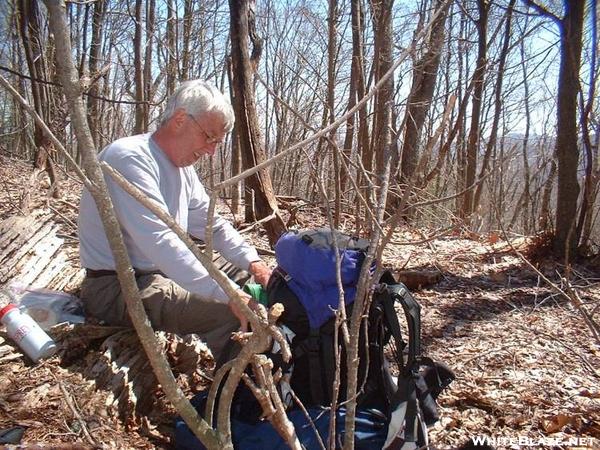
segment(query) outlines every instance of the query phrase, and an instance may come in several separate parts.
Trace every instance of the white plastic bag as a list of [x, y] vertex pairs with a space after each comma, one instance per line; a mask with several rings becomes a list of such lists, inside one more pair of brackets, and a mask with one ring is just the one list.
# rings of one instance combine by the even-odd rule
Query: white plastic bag
[[47, 330], [57, 324], [66, 322], [73, 323], [84, 323], [85, 319], [83, 313], [81, 302], [76, 296], [70, 295], [63, 292], [46, 289], [34, 288], [20, 284], [14, 281], [10, 283], [9, 287], [14, 293], [18, 301], [17, 305], [37, 322], [43, 330]]

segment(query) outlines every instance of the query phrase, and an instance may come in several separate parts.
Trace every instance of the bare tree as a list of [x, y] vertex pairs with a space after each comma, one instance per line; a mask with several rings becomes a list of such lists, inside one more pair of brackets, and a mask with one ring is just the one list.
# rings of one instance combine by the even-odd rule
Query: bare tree
[[574, 254], [578, 241], [576, 225], [577, 207], [580, 189], [577, 174], [579, 155], [577, 127], [577, 97], [579, 89], [579, 74], [581, 62], [583, 20], [584, 14], [584, 1], [570, 1], [564, 3], [565, 13], [561, 19], [543, 7], [531, 0], [526, 0], [527, 4], [546, 17], [550, 18], [557, 24], [560, 31], [560, 63], [557, 100], [557, 133], [556, 148], [558, 184], [556, 207], [555, 215], [556, 219], [553, 243], [553, 250], [557, 255], [568, 256]]
[[[97, 148], [101, 148], [103, 143], [100, 131], [100, 124], [102, 123], [100, 115], [100, 102], [98, 98], [101, 91], [100, 85], [102, 78], [98, 72], [100, 69], [99, 65], [102, 39], [105, 19], [104, 18], [106, 7], [106, 0], [98, 0], [93, 4], [92, 27], [92, 32], [89, 55], [89, 77], [91, 83], [88, 92], [89, 93], [87, 106], [88, 110], [88, 120], [94, 142]], [[102, 67], [102, 71], [106, 70]]]
[[462, 205], [459, 211], [461, 217], [468, 222], [473, 211], [474, 203], [473, 204], [474, 194], [473, 189], [470, 189], [474, 184], [477, 167], [477, 157], [479, 148], [481, 111], [484, 88], [484, 81], [487, 63], [487, 35], [488, 17], [490, 5], [486, 0], [477, 0], [477, 6], [479, 17], [475, 22], [477, 30], [478, 40], [478, 52], [476, 66], [473, 78], [473, 91], [471, 111], [471, 119], [466, 154], [465, 187], [468, 188], [464, 195]]
[[[44, 81], [48, 74], [45, 49], [43, 43], [48, 41], [42, 36], [40, 13], [38, 0], [17, 0], [20, 33], [26, 60], [30, 75], [30, 82], [35, 111], [49, 123], [51, 102], [49, 87]], [[35, 147], [34, 170], [28, 186], [25, 189], [20, 206], [23, 211], [29, 211], [29, 191], [36, 189], [38, 174], [42, 171], [47, 171], [53, 186], [52, 195], [57, 199], [60, 195], [57, 174], [51, 157], [55, 153], [51, 142], [46, 139], [42, 130], [38, 125], [34, 123], [34, 143]]]
[[415, 62], [413, 70], [412, 84], [404, 119], [404, 136], [401, 154], [400, 184], [406, 185], [414, 174], [419, 156], [419, 149], [422, 131], [433, 97], [445, 35], [445, 26], [449, 2], [438, 0], [436, 4], [436, 10], [442, 9], [441, 14], [438, 14], [431, 30], [425, 50], [419, 60]]
[[[255, 35], [253, 41], [254, 46], [252, 58], [249, 53], [248, 39], [254, 31], [254, 2], [247, 0], [229, 0], [230, 7], [231, 33], [233, 84], [233, 103], [237, 124], [236, 128], [242, 152], [242, 161], [245, 168], [249, 168], [261, 163], [266, 159], [261, 140], [256, 109], [253, 80], [253, 74], [260, 56], [260, 44]], [[285, 230], [285, 225], [279, 213], [268, 170], [263, 170], [253, 175], [246, 180], [246, 188], [251, 190], [254, 194], [255, 205], [258, 219], [273, 217], [264, 224], [269, 240], [273, 244]]]

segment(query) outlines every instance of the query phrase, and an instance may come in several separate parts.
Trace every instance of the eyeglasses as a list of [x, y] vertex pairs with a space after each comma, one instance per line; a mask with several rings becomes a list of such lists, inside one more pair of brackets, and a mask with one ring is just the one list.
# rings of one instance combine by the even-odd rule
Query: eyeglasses
[[206, 139], [205, 139], [207, 144], [222, 144], [224, 138], [217, 138], [208, 134], [200, 124], [194, 117], [193, 115], [189, 114], [187, 114], [190, 119], [197, 125], [200, 130], [204, 135]]

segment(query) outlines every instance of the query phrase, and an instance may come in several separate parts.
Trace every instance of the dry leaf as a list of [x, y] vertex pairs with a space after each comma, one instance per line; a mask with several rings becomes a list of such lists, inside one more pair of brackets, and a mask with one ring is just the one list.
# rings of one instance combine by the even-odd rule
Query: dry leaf
[[549, 419], [543, 421], [543, 427], [546, 432], [550, 434], [555, 433], [561, 430], [568, 425], [572, 425], [576, 424], [577, 420], [576, 416], [567, 415], [563, 414], [559, 414]]
[[597, 399], [600, 398], [600, 392], [590, 392], [589, 390], [585, 389], [584, 389], [580, 391], [578, 395], [589, 398], [593, 399]]
[[497, 243], [499, 240], [499, 234], [496, 232], [490, 232], [490, 233], [487, 240], [489, 244], [493, 245]]

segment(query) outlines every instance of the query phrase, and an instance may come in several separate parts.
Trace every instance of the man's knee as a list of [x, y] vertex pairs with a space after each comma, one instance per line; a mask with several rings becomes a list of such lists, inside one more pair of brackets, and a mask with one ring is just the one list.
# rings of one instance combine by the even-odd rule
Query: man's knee
[[101, 321], [109, 325], [120, 326], [130, 326], [131, 322], [127, 313], [126, 306], [121, 294], [120, 284], [116, 276], [109, 275], [102, 277], [94, 278], [86, 277], [82, 284], [80, 295], [86, 317], [90, 317]]

